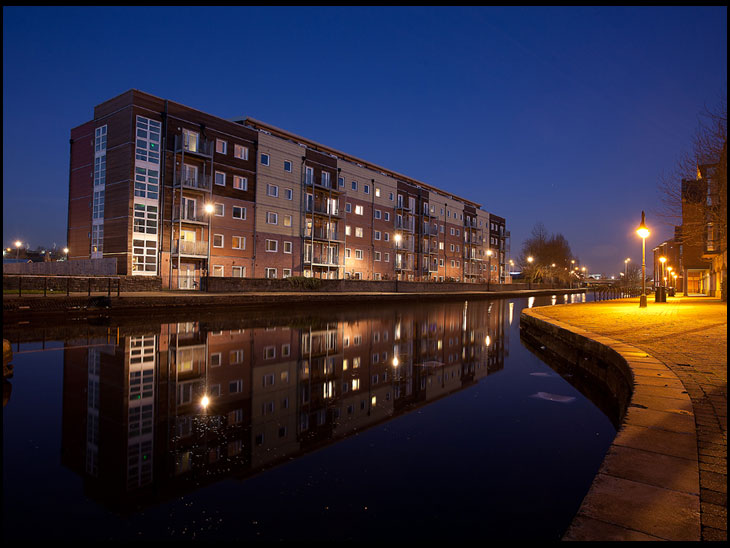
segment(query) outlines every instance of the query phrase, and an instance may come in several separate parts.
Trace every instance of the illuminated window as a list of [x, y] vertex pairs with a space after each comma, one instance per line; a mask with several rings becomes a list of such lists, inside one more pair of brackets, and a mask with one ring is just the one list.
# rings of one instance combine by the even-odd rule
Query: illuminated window
[[234, 157], [244, 160], [248, 160], [248, 148], [241, 145], [235, 144], [234, 145]]
[[234, 189], [246, 191], [247, 189], [247, 179], [248, 178], [235, 175], [233, 177], [233, 187]]

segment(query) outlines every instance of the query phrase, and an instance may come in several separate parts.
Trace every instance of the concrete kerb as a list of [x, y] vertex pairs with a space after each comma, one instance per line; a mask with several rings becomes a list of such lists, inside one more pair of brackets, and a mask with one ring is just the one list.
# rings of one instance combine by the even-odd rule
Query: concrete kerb
[[534, 308], [522, 311], [521, 321], [561, 341], [595, 354], [600, 353], [607, 363], [624, 370], [630, 376], [632, 392], [626, 414], [614, 440], [591, 486], [570, 526], [562, 540], [701, 540], [699, 470], [697, 439], [692, 403], [681, 381], [664, 363], [636, 347], [541, 315]]

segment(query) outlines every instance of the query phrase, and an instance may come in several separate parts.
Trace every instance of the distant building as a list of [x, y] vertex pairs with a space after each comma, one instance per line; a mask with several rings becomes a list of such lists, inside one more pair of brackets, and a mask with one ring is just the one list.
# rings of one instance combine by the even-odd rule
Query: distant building
[[478, 203], [254, 119], [226, 120], [133, 89], [96, 106], [93, 119], [71, 130], [68, 232], [69, 259], [117, 257], [118, 274], [161, 276], [164, 288], [198, 288], [201, 276], [280, 278], [294, 276], [380, 280], [386, 279], [509, 283], [510, 277], [505, 265], [510, 246], [505, 219], [484, 211]]

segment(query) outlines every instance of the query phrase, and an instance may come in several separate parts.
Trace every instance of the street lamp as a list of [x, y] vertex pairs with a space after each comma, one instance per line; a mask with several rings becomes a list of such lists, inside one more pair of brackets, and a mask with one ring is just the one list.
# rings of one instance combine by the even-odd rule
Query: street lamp
[[208, 217], [208, 243], [206, 273], [206, 292], [208, 289], [208, 278], [210, 275], [211, 251], [211, 220], [215, 209], [214, 205], [210, 203], [206, 203], [204, 209]]
[[645, 242], [650, 233], [650, 232], [645, 224], [645, 214], [642, 210], [641, 222], [636, 232], [642, 239], [642, 293], [640, 299], [640, 308], [643, 308], [647, 306], [647, 299], [645, 287]]
[[489, 285], [490, 287], [491, 275], [491, 259], [492, 253], [493, 253], [491, 249], [487, 249], [486, 254], [487, 252], [488, 260], [488, 285], [487, 290], [489, 291], [490, 290]]
[[15, 240], [16, 252], [16, 260], [20, 259], [19, 258], [19, 250], [22, 245], [22, 242], [18, 240], [16, 242]]
[[[665, 273], [665, 268], [666, 257], [662, 256], [659, 259], [659, 260], [661, 264], [661, 269], [662, 271], [661, 276], [663, 280], [666, 280]], [[666, 282], [664, 285], [666, 286]]]
[[627, 282], [628, 280], [628, 275], [627, 271], [628, 261], [629, 263], [631, 259], [630, 258], [626, 258], [624, 262], [625, 262], [625, 272], [624, 274], [625, 278], [624, 278]]

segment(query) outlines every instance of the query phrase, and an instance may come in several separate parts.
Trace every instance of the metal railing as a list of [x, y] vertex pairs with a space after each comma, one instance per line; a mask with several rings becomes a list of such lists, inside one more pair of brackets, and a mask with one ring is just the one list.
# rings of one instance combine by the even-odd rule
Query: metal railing
[[[73, 283], [73, 292], [86, 292], [89, 297], [93, 291], [102, 292], [106, 290], [107, 295], [111, 296], [113, 288], [115, 285], [117, 297], [120, 295], [121, 287], [121, 278], [117, 276], [71, 276], [55, 275], [51, 276], [33, 275], [3, 275], [9, 278], [17, 277], [18, 281], [18, 296], [22, 296], [23, 292], [23, 280], [26, 280], [25, 288], [26, 292], [35, 291], [39, 291], [39, 283], [28, 283], [31, 281], [36, 282], [42, 280], [43, 284], [43, 296], [45, 297], [54, 292], [54, 287], [49, 287], [52, 285], [60, 289], [56, 294], [62, 293], [65, 289], [66, 296], [69, 296], [72, 291], [72, 282], [77, 281], [81, 283]], [[78, 287], [83, 287], [83, 289], [78, 289]], [[101, 290], [98, 285], [102, 286]]]

